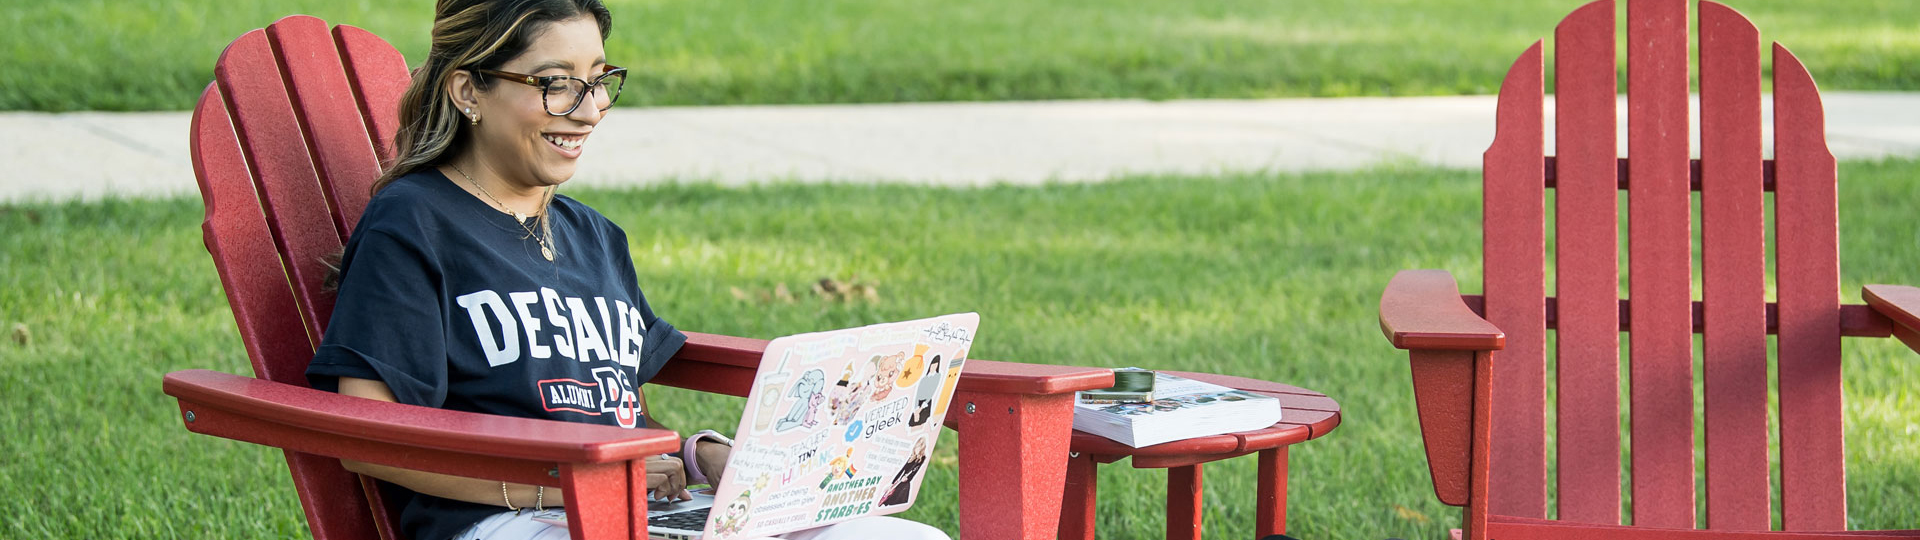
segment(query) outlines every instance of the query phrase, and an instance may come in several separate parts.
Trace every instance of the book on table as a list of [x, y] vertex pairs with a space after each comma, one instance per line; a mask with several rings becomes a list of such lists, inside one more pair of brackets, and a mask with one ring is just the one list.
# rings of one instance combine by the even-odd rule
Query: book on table
[[1136, 448], [1196, 437], [1266, 428], [1281, 420], [1282, 410], [1277, 398], [1156, 372], [1151, 402], [1131, 403], [1118, 400], [1090, 399], [1084, 393], [1077, 399], [1073, 423], [1074, 429], [1108, 438]]

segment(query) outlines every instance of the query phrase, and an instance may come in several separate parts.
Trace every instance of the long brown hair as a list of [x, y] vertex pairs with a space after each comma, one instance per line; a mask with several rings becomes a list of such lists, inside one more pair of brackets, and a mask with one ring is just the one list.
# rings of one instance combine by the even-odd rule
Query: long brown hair
[[[445, 90], [448, 79], [455, 71], [473, 69], [495, 69], [527, 51], [534, 36], [548, 24], [587, 14], [595, 18], [603, 40], [610, 34], [611, 16], [600, 0], [438, 0], [432, 34], [432, 44], [427, 60], [413, 71], [411, 82], [400, 99], [395, 157], [371, 187], [375, 193], [398, 178], [458, 155], [472, 141], [467, 121]], [[494, 81], [486, 77], [474, 77], [474, 85], [484, 92]]]
[[[470, 142], [468, 124], [445, 90], [446, 81], [453, 72], [464, 69], [495, 69], [522, 54], [545, 25], [586, 14], [596, 18], [603, 41], [610, 34], [611, 16], [600, 0], [438, 0], [432, 34], [432, 44], [427, 61], [412, 71], [410, 84], [400, 99], [395, 156], [371, 186], [376, 193], [398, 178], [426, 167], [434, 166], [461, 153]], [[344, 249], [323, 260], [330, 269], [322, 284], [323, 290], [335, 291], [339, 283]], [[473, 84], [484, 92], [494, 81], [485, 77], [476, 77]]]

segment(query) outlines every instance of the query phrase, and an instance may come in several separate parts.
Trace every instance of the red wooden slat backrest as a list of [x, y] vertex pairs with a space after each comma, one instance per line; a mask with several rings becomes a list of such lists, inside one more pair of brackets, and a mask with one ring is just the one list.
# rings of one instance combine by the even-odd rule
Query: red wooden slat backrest
[[[1729, 530], [1766, 530], [1771, 521], [1768, 418], [1765, 190], [1775, 188], [1782, 500], [1787, 530], [1842, 530], [1845, 525], [1839, 358], [1840, 319], [1834, 161], [1826, 148], [1818, 93], [1806, 71], [1785, 49], [1775, 45], [1775, 162], [1763, 160], [1760, 43], [1757, 28], [1732, 9], [1709, 1], [1699, 2], [1700, 160], [1689, 161], [1688, 12], [1686, 0], [1628, 0], [1627, 160], [1615, 158], [1615, 3], [1599, 0], [1572, 12], [1555, 31], [1556, 156], [1543, 156], [1540, 46], [1537, 42], [1513, 65], [1501, 90], [1496, 139], [1485, 155], [1485, 314], [1509, 339], [1493, 363], [1493, 417], [1486, 508], [1501, 516], [1549, 518], [1545, 418], [1545, 330], [1557, 330], [1554, 453], [1558, 520], [1573, 522], [1687, 528], [1696, 527], [1693, 333], [1703, 333], [1704, 466], [1706, 527]], [[1619, 335], [1628, 320], [1631, 520], [1621, 513]], [[1544, 187], [1555, 188], [1555, 299], [1544, 293]], [[1693, 174], [1700, 192], [1701, 322], [1695, 325], [1690, 209]], [[1618, 198], [1626, 189], [1628, 302], [1619, 299]]]
[[1500, 515], [1543, 517], [1546, 511], [1544, 429], [1544, 189], [1543, 132], [1541, 44], [1537, 42], [1514, 65], [1501, 89], [1496, 140], [1484, 156], [1484, 282], [1486, 318], [1506, 333], [1506, 348], [1499, 353], [1493, 372], [1493, 439], [1500, 442], [1491, 447], [1491, 511]]
[[[282, 69], [264, 31], [245, 34], [226, 49], [215, 68], [216, 82], [224, 95], [269, 224], [279, 253], [292, 281], [291, 285], [311, 343], [317, 341], [327, 322], [319, 314], [331, 313], [331, 299], [320, 286], [328, 270], [325, 258], [339, 250], [343, 242], [319, 183], [318, 172], [292, 104], [288, 84], [280, 75]], [[294, 378], [305, 366], [274, 364], [282, 359], [270, 359], [265, 377], [283, 382]]]
[[[195, 108], [191, 138], [192, 158], [207, 209], [203, 229], [257, 377], [304, 387], [304, 371], [331, 310], [331, 296], [319, 287], [327, 270], [325, 258], [337, 251], [368, 198], [367, 190], [391, 150], [375, 151], [376, 144], [389, 149], [399, 94], [409, 78], [400, 54], [370, 34], [344, 25], [330, 34], [324, 21], [297, 15], [243, 35], [227, 48], [216, 65], [216, 77]], [[289, 452], [289, 466], [312, 532], [317, 539], [378, 539], [390, 523], [376, 525], [359, 482], [331, 458]], [[370, 136], [367, 124], [388, 131]]]
[[343, 214], [351, 212], [356, 220], [368, 197], [368, 187], [379, 174], [380, 166], [343, 65], [340, 50], [324, 21], [310, 17], [293, 17], [277, 22], [265, 30], [275, 44], [275, 52], [283, 67], [296, 115], [309, 140], [326, 144], [306, 144], [314, 164], [313, 170], [320, 175], [320, 186], [331, 210], [338, 235], [344, 239], [352, 224]]
[[1640, 525], [1690, 528], [1694, 522], [1693, 498], [1690, 265], [1688, 130], [1687, 10], [1685, 0], [1634, 0], [1628, 6], [1629, 175], [1629, 294], [1635, 331], [1629, 334], [1629, 374], [1631, 418], [1633, 523]]
[[[215, 261], [256, 376], [268, 377], [270, 360], [311, 356], [313, 348], [306, 335], [299, 309], [295, 303], [244, 158], [217, 84], [211, 84], [204, 92], [193, 115], [190, 142], [192, 158], [208, 215], [203, 223], [204, 240]], [[354, 477], [339, 466], [338, 460], [305, 454], [285, 452], [310, 528], [316, 539], [374, 538], [375, 528], [366, 511], [369, 503], [354, 490], [339, 487], [353, 485]], [[305, 384], [300, 372], [279, 372], [289, 384]]]
[[1700, 39], [1702, 271], [1704, 315], [1703, 393], [1705, 402], [1707, 523], [1715, 529], [1766, 530], [1770, 524], [1766, 410], [1767, 390], [1767, 354], [1765, 324], [1765, 271], [1761, 139], [1759, 41], [1757, 29], [1744, 17], [1722, 5], [1709, 2], [1699, 4]]
[[1572, 521], [1619, 524], [1620, 490], [1581, 489], [1582, 485], [1620, 485], [1619, 382], [1618, 294], [1616, 149], [1614, 7], [1610, 0], [1586, 5], [1567, 17], [1556, 30], [1556, 167], [1564, 170], [1556, 188], [1556, 281], [1559, 311], [1556, 446], [1560, 519]]
[[1840, 336], [1832, 330], [1840, 322], [1836, 174], [1835, 161], [1824, 140], [1824, 114], [1814, 82], [1804, 66], [1785, 48], [1775, 43], [1773, 49], [1776, 263], [1779, 329], [1777, 338], [1783, 525], [1786, 530], [1838, 530], [1846, 528], [1844, 453], [1842, 427]]
[[[342, 58], [347, 62], [346, 73], [357, 92], [360, 111], [370, 130], [376, 152], [382, 163], [389, 163], [394, 157], [394, 139], [399, 128], [397, 105], [410, 81], [410, 77], [395, 78], [394, 68], [405, 70], [405, 62], [400, 53], [384, 40], [362, 29], [346, 25], [340, 25], [333, 28]], [[384, 104], [396, 104], [390, 108]]]
[[[332, 30], [341, 58], [346, 62], [345, 73], [358, 98], [354, 100], [380, 165], [389, 164], [394, 157], [394, 138], [398, 130], [398, 103], [410, 81], [404, 59], [396, 49], [375, 35], [356, 27], [341, 25]], [[348, 233], [357, 222], [371, 193], [371, 183], [377, 177], [356, 175], [332, 178], [333, 196], [337, 215]]]

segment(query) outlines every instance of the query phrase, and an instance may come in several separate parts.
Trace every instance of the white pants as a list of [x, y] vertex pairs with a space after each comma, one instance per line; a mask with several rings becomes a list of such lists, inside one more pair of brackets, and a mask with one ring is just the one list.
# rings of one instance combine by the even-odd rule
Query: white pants
[[[951, 540], [943, 531], [925, 524], [889, 516], [875, 516], [855, 519], [818, 528], [788, 533], [774, 538], [789, 540]], [[535, 520], [536, 512], [529, 511], [519, 513], [508, 511], [490, 516], [455, 536], [453, 540], [569, 540], [569, 533], [566, 528]]]

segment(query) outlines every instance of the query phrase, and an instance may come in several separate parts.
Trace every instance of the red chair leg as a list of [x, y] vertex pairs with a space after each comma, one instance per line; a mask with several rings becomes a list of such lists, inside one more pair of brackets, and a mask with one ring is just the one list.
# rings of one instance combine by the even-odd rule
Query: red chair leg
[[1168, 468], [1167, 531], [1167, 540], [1200, 540], [1202, 529], [1202, 464], [1196, 464], [1188, 466]]
[[1067, 464], [1062, 457], [1068, 455], [1074, 393], [1045, 395], [966, 393], [955, 395], [952, 414], [958, 414], [960, 474], [959, 484], [961, 540], [1043, 540], [1057, 536]]
[[1091, 540], [1095, 539], [1097, 487], [1097, 462], [1087, 455], [1075, 454], [1070, 457], [1068, 464], [1065, 494], [1063, 501], [1058, 536], [1059, 540]]
[[1286, 508], [1288, 472], [1288, 450], [1285, 446], [1259, 452], [1256, 537], [1286, 533]]

